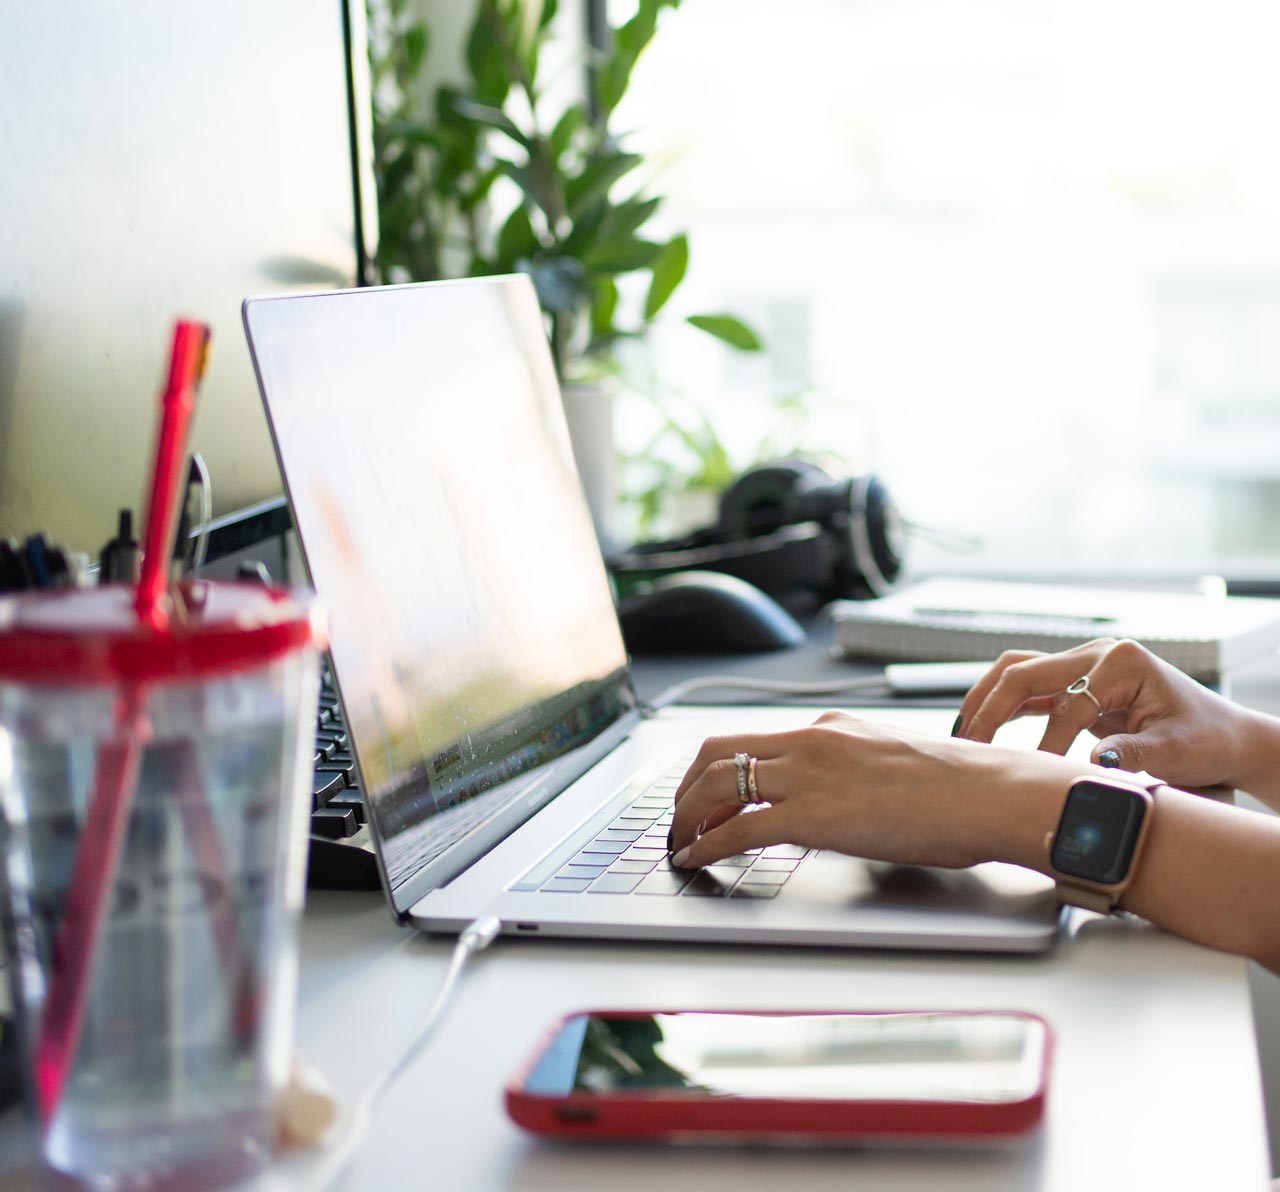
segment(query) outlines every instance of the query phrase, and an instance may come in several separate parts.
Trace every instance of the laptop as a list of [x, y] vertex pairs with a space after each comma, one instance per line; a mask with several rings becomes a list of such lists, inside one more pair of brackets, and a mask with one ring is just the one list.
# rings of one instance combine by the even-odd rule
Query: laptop
[[[643, 707], [636, 692], [600, 548], [575, 468], [541, 312], [528, 277], [512, 276], [248, 299], [242, 317], [308, 573], [330, 616], [331, 658], [388, 902], [397, 918], [430, 932], [458, 932], [482, 915], [497, 915], [508, 933], [617, 939], [857, 946], [1036, 953], [1054, 943], [1062, 918], [1048, 879], [1002, 864], [955, 871], [887, 865], [786, 845], [733, 859], [713, 870], [691, 875], [672, 868], [664, 846], [675, 786], [703, 739], [713, 734], [797, 727], [813, 720], [813, 708]], [[888, 707], [859, 713], [946, 734], [951, 713]]]

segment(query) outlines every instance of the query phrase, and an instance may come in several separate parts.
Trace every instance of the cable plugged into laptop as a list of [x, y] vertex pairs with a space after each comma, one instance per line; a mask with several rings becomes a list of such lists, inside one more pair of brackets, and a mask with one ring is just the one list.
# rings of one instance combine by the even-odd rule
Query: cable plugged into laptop
[[[502, 921], [495, 916], [486, 916], [471, 923], [459, 936], [441, 986], [406, 1050], [361, 1093], [333, 1146], [314, 1186], [323, 1189], [331, 1187], [344, 1172], [367, 1135], [373, 1113], [380, 1099], [411, 1064], [434, 1033], [464, 968], [472, 956], [488, 947], [502, 930]], [[327, 1114], [318, 1112], [315, 1088], [300, 1087], [296, 1082], [281, 1096], [279, 1107], [281, 1136], [294, 1145], [314, 1145], [321, 1142], [334, 1116], [332, 1103]]]

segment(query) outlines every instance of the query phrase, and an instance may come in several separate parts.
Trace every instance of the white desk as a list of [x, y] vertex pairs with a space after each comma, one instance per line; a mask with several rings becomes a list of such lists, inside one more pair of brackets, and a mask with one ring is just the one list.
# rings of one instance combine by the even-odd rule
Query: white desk
[[[1267, 1141], [1247, 965], [1140, 925], [1089, 918], [1081, 934], [1047, 957], [1013, 959], [773, 948], [618, 945], [503, 938], [473, 959], [433, 1040], [385, 1097], [372, 1131], [339, 1185], [350, 1192], [415, 1189], [431, 1192], [589, 1192], [696, 1188], [701, 1192], [945, 1189], [950, 1192], [1264, 1189], [1270, 1185]], [[915, 1009], [998, 1007], [1037, 1011], [1053, 1024], [1057, 1039], [1046, 1124], [1029, 1142], [1004, 1151], [776, 1149], [553, 1145], [526, 1136], [504, 1116], [502, 1087], [555, 1018], [574, 1008], [663, 1007]], [[301, 1052], [323, 1071], [347, 1104], [406, 1049], [443, 978], [453, 941], [422, 937], [394, 926], [379, 895], [311, 892], [303, 926], [298, 1035]], [[315, 1188], [320, 1158], [297, 1154], [240, 1192], [280, 1192]], [[15, 1113], [0, 1120], [0, 1189], [45, 1187], [25, 1172]]]
[[[748, 1188], [965, 1190], [1250, 1189], [1268, 1186], [1268, 1160], [1246, 965], [1139, 925], [1092, 920], [1080, 936], [1046, 959], [998, 959], [749, 948], [612, 945], [500, 939], [473, 960], [433, 1041], [387, 1096], [374, 1128], [340, 1186], [350, 1190], [420, 1188], [440, 1191], [697, 1188], [702, 1192]], [[864, 1008], [1011, 1007], [1041, 1012], [1055, 1027], [1057, 1044], [1045, 1129], [1029, 1143], [1004, 1151], [706, 1149], [544, 1143], [526, 1136], [504, 1116], [502, 1085], [556, 1016], [587, 1006], [656, 1006]], [[350, 1097], [400, 1053], [439, 985], [451, 944], [398, 930], [374, 895], [315, 894], [309, 905], [304, 932], [299, 1028], [301, 1048]], [[254, 1189], [307, 1187], [308, 1163], [299, 1157]]]

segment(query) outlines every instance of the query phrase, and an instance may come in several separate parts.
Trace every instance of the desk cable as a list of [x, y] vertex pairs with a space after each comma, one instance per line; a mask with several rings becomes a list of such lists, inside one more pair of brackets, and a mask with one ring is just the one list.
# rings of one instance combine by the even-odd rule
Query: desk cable
[[879, 695], [913, 699], [963, 696], [990, 669], [991, 662], [903, 662], [886, 664], [881, 673], [814, 682], [800, 682], [731, 675], [700, 677], [676, 684], [657, 696], [648, 707], [651, 712], [680, 701], [690, 694], [707, 690], [739, 690], [765, 692], [781, 698], [798, 698], [868, 692]]
[[500, 932], [502, 924], [496, 916], [488, 916], [472, 922], [460, 935], [441, 986], [406, 1050], [360, 1093], [341, 1136], [334, 1144], [317, 1186], [323, 1190], [333, 1186], [346, 1169], [366, 1137], [373, 1112], [379, 1100], [409, 1066], [432, 1035], [441, 1018], [464, 967], [472, 955], [487, 948]]
[[889, 682], [883, 674], [821, 682], [796, 682], [737, 676], [712, 676], [693, 679], [679, 683], [669, 688], [651, 702], [651, 710], [656, 710], [681, 701], [690, 694], [707, 690], [738, 690], [764, 692], [778, 696], [799, 698], [853, 692], [889, 690]]

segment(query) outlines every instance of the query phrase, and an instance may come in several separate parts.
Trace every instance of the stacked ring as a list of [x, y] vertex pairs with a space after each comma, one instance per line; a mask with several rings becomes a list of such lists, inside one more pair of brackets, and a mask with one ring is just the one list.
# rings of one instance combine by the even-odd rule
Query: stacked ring
[[753, 805], [762, 802], [757, 783], [757, 765], [758, 759], [753, 756], [749, 758], [747, 768], [747, 791], [749, 800]]
[[736, 777], [737, 793], [740, 804], [745, 806], [749, 802], [748, 771], [748, 764], [752, 760], [746, 752], [739, 752], [734, 755], [733, 761], [736, 768]]

